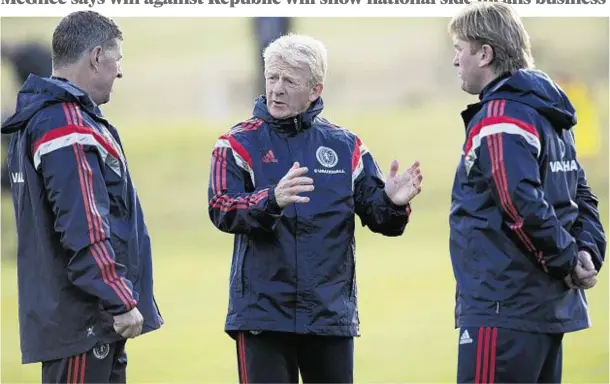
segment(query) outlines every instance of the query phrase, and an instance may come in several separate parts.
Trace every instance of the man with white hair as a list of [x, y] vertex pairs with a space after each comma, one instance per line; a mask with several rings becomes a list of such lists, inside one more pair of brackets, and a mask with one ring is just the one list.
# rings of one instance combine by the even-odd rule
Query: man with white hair
[[574, 141], [575, 111], [564, 92], [543, 72], [534, 70], [527, 33], [516, 12], [507, 3], [483, 3], [469, 5], [450, 22], [449, 31], [453, 38], [456, 53], [453, 61], [465, 92], [478, 96], [478, 102], [471, 104], [461, 113], [467, 133], [462, 156], [455, 176], [450, 217], [450, 246], [454, 272], [457, 281], [456, 306], [456, 327], [460, 327], [457, 378], [458, 383], [562, 382], [562, 342], [564, 334], [588, 328], [590, 324], [585, 291], [596, 285], [596, 276], [604, 262], [606, 240], [598, 209], [598, 200], [587, 184], [585, 173], [578, 161]]
[[400, 174], [398, 160], [392, 163], [386, 182], [371, 154], [357, 135], [319, 116], [323, 109], [322, 93], [327, 67], [327, 51], [322, 43], [310, 37], [290, 34], [275, 40], [264, 51], [266, 94], [257, 98], [252, 118], [234, 126], [216, 142], [213, 151], [209, 184], [209, 215], [215, 226], [222, 231], [235, 235], [230, 282], [230, 299], [225, 331], [236, 340], [240, 382], [298, 382], [300, 372], [303, 382], [323, 382], [344, 383], [353, 381], [353, 337], [359, 335], [355, 265], [355, 238], [356, 214], [371, 231], [387, 236], [401, 236], [410, 218], [410, 202], [421, 190], [422, 176], [417, 162]]

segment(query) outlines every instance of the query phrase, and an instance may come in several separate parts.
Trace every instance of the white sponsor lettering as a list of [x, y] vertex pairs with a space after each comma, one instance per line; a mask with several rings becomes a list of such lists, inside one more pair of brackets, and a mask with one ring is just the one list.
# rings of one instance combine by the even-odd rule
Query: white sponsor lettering
[[566, 161], [552, 161], [549, 163], [551, 170], [553, 173], [560, 172], [566, 172], [577, 171], [578, 167], [576, 161], [574, 160], [568, 160]]
[[23, 173], [21, 172], [12, 172], [11, 175], [11, 180], [13, 184], [18, 183], [24, 183]]
[[345, 172], [345, 170], [341, 169], [330, 170], [324, 169], [314, 169], [314, 173], [333, 174], [344, 174]]

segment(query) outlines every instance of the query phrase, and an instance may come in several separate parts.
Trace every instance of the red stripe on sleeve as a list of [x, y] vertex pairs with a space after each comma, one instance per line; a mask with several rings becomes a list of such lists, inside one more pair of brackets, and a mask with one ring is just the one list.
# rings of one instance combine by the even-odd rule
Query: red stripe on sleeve
[[102, 279], [108, 286], [112, 288], [124, 304], [130, 309], [136, 304], [127, 292], [128, 290], [123, 281], [119, 280], [116, 271], [116, 265], [110, 257], [106, 250], [100, 245], [105, 235], [103, 231], [103, 225], [100, 213], [95, 203], [95, 198], [93, 188], [93, 173], [85, 154], [81, 145], [73, 145], [74, 149], [78, 168], [85, 213], [86, 214], [89, 227], [89, 239], [92, 245], [91, 249], [93, 257], [101, 271]]

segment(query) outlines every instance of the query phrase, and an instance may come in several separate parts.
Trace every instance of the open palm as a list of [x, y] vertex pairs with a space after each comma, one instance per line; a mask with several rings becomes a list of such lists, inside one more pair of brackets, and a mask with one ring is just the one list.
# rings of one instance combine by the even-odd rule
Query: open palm
[[414, 162], [409, 169], [408, 169], [401, 174], [398, 172], [399, 164], [395, 159], [392, 163], [389, 175], [385, 185], [385, 192], [394, 204], [401, 206], [408, 204], [411, 200], [421, 192], [421, 186], [423, 178], [418, 161]]

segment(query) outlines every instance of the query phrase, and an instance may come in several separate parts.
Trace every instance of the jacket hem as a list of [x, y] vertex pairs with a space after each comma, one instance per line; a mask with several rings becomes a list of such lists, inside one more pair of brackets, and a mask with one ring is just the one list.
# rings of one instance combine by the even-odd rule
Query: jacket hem
[[574, 332], [590, 328], [591, 324], [589, 319], [573, 320], [558, 322], [535, 320], [529, 320], [521, 318], [503, 316], [479, 315], [471, 316], [459, 316], [455, 328], [466, 327], [495, 327], [535, 333], [563, 333]]
[[22, 364], [40, 363], [42, 362], [56, 360], [65, 358], [81, 354], [87, 352], [96, 346], [101, 340], [97, 338], [89, 338], [91, 339], [80, 340], [74, 343], [68, 345], [64, 345], [58, 348], [46, 349], [34, 351], [28, 351], [26, 350], [22, 352]]
[[249, 321], [233, 321], [225, 325], [225, 332], [232, 337], [235, 332], [246, 331], [262, 332], [266, 331], [271, 332], [281, 332], [312, 335], [327, 336], [357, 337], [361, 336], [358, 327], [348, 325], [328, 326], [310, 326], [306, 325], [302, 327], [298, 327], [293, 324], [279, 324], [275, 322]]
[[[57, 348], [38, 350], [34, 352], [26, 350], [22, 352], [22, 364], [40, 363], [41, 362], [61, 359], [77, 355], [87, 352], [99, 344], [114, 343], [126, 340], [116, 333], [110, 333], [94, 338], [88, 338], [84, 340], [80, 340], [74, 343]], [[140, 335], [141, 336], [155, 331], [161, 328], [160, 324], [150, 325], [145, 324]]]

